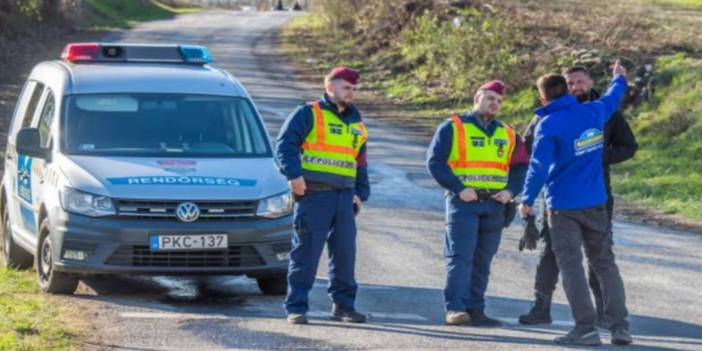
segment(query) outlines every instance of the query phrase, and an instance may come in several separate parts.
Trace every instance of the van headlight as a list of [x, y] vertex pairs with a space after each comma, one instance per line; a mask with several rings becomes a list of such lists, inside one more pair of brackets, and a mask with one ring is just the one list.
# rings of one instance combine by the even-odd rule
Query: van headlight
[[61, 204], [63, 209], [68, 212], [93, 217], [107, 216], [116, 214], [116, 211], [112, 201], [109, 197], [99, 195], [95, 195], [83, 192], [71, 188], [65, 187], [61, 193]]
[[256, 215], [259, 216], [269, 218], [277, 218], [291, 214], [293, 210], [293, 198], [291, 192], [276, 195], [259, 201]]

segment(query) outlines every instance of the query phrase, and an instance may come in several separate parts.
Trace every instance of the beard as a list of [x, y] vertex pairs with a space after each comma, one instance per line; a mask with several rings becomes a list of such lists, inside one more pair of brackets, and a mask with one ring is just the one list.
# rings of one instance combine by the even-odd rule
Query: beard
[[494, 112], [488, 109], [485, 110], [475, 111], [476, 115], [481, 118], [481, 119], [486, 120], [494, 118], [497, 114], [497, 112]]
[[589, 101], [589, 94], [577, 94], [579, 95], [575, 95], [576, 99], [581, 103]]
[[586, 102], [589, 101], [590, 96], [589, 91], [577, 90], [579, 91], [574, 91], [573, 94], [580, 103]]
[[337, 99], [336, 103], [338, 107], [345, 109], [346, 109], [353, 105], [352, 104], [353, 100], [351, 99]]

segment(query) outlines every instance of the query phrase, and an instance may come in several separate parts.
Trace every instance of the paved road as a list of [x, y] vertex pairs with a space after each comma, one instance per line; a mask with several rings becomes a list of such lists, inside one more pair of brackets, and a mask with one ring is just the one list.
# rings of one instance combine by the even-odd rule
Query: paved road
[[[444, 280], [442, 191], [428, 178], [424, 170], [424, 153], [429, 140], [409, 131], [385, 125], [368, 116], [370, 133], [370, 163], [374, 194], [359, 219], [357, 277], [361, 285], [357, 308], [370, 313], [371, 322], [364, 325], [343, 325], [326, 320], [330, 304], [325, 294], [326, 265], [322, 265], [311, 298], [311, 326], [291, 326], [284, 321], [280, 298], [260, 295], [253, 280], [227, 277], [207, 278], [90, 279], [74, 299], [95, 309], [94, 324], [105, 333], [103, 340], [87, 347], [146, 350], [295, 349], [472, 349], [501, 350], [553, 348], [552, 338], [565, 333], [573, 324], [561, 288], [555, 296], [554, 325], [527, 328], [517, 325], [515, 316], [528, 310], [537, 255], [517, 253], [517, 225], [505, 233], [500, 251], [495, 260], [489, 291], [488, 312], [506, 322], [506, 327], [491, 329], [444, 326], [441, 288]], [[697, 284], [702, 280], [701, 236], [618, 222], [615, 226], [616, 251], [626, 286], [636, 349], [702, 349], [702, 294]], [[219, 12], [182, 16], [174, 20], [148, 23], [107, 39], [137, 42], [187, 42], [209, 46], [218, 64], [236, 75], [250, 91], [274, 135], [286, 114], [299, 103], [319, 96], [319, 86], [299, 83], [289, 65], [275, 53], [275, 33], [292, 15], [287, 13]]]

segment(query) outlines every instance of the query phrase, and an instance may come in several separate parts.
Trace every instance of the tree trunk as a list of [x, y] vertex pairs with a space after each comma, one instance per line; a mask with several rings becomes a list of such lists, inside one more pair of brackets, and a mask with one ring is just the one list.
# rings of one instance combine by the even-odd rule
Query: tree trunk
[[50, 22], [55, 22], [61, 19], [59, 11], [61, 0], [42, 0], [41, 10], [42, 16], [42, 20]]

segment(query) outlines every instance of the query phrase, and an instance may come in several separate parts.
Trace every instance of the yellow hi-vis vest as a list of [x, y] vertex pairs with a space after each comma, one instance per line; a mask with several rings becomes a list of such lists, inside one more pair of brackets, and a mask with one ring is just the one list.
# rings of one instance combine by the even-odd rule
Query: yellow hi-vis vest
[[463, 123], [458, 115], [452, 115], [453, 141], [448, 163], [454, 175], [456, 175], [466, 187], [496, 190], [505, 189], [508, 183], [509, 167], [513, 151], [516, 146], [516, 136], [514, 130], [500, 122], [492, 136], [488, 136], [479, 128], [471, 123]]
[[362, 122], [347, 124], [331, 111], [321, 108], [319, 102], [310, 102], [313, 113], [313, 127], [302, 146], [302, 169], [308, 171], [326, 173], [348, 177], [356, 178], [357, 166], [356, 158], [368, 136], [367, 130]]

